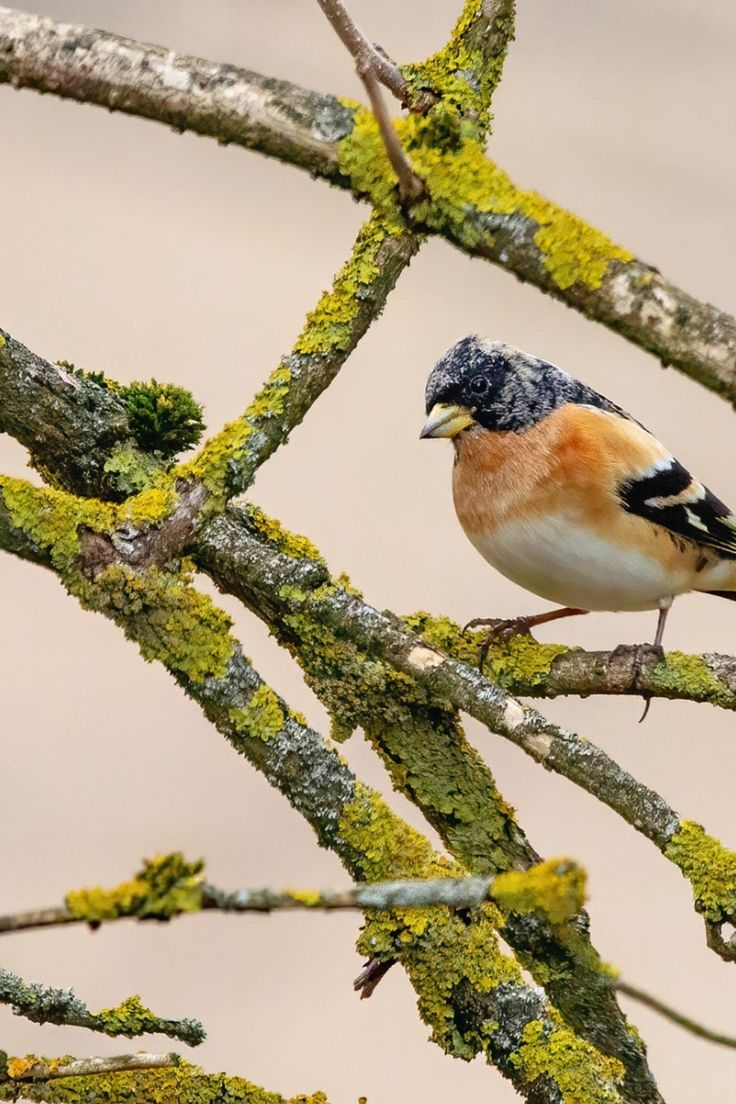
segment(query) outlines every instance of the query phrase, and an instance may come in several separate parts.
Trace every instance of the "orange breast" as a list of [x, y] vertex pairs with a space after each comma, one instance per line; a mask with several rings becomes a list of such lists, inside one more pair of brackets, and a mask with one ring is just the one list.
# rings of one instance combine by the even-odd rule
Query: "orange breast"
[[668, 455], [658, 441], [638, 425], [610, 414], [570, 404], [562, 407], [525, 432], [492, 432], [474, 428], [459, 435], [453, 478], [453, 495], [459, 520], [467, 533], [480, 532], [490, 535], [499, 526], [530, 515], [552, 513], [579, 515], [592, 527], [604, 530], [628, 520], [620, 507], [616, 489], [621, 480], [650, 468], [658, 459]]

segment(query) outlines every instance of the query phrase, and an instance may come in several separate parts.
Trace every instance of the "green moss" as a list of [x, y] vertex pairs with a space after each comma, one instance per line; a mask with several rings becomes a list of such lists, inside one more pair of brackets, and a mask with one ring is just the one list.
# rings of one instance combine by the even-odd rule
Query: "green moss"
[[200, 685], [210, 678], [223, 678], [236, 644], [230, 633], [231, 620], [209, 598], [189, 585], [190, 565], [184, 564], [178, 573], [149, 568], [138, 571], [119, 565], [109, 566], [80, 596], [85, 604], [112, 617], [121, 626], [128, 637], [136, 640], [144, 658], [149, 661], [158, 661], [189, 683]]
[[286, 713], [278, 696], [264, 683], [252, 695], [246, 706], [234, 708], [229, 711], [229, 719], [238, 732], [267, 741], [272, 739], [282, 731], [286, 722]]
[[[447, 127], [446, 121], [431, 114], [426, 117], [413, 115], [396, 123], [397, 132], [415, 170], [428, 186], [428, 197], [413, 208], [414, 219], [432, 229], [444, 232], [472, 251], [488, 245], [488, 231], [467, 217], [469, 207], [485, 214], [508, 216], [521, 215], [539, 225], [534, 237], [542, 263], [552, 283], [562, 291], [576, 284], [592, 290], [599, 288], [611, 261], [633, 261], [633, 254], [614, 244], [605, 234], [535, 193], [517, 188], [504, 171], [486, 157], [483, 145], [473, 135]], [[373, 114], [365, 110], [357, 112], [354, 130], [340, 144], [339, 167], [358, 193], [368, 196], [385, 217], [400, 218], [395, 182]]]
[[541, 863], [525, 871], [510, 871], [498, 875], [493, 884], [492, 897], [504, 911], [519, 914], [540, 912], [547, 916], [552, 923], [559, 924], [571, 919], [581, 911], [585, 898], [585, 873], [581, 868], [568, 860], [553, 859]]
[[201, 908], [203, 876], [203, 861], [188, 863], [179, 851], [145, 860], [142, 868], [133, 879], [110, 889], [95, 887], [72, 891], [66, 896], [65, 905], [79, 919], [93, 923], [125, 917], [165, 920], [185, 912], [197, 911]]
[[555, 1026], [548, 1031], [540, 1021], [533, 1021], [525, 1026], [522, 1033], [522, 1044], [510, 1060], [530, 1084], [542, 1079], [552, 1082], [558, 1088], [562, 1104], [619, 1104], [621, 1097], [618, 1090], [624, 1075], [624, 1067], [617, 1059], [605, 1056], [577, 1037], [564, 1023], [559, 1014], [553, 1011], [551, 1017]]
[[283, 527], [279, 521], [267, 515], [260, 508], [248, 503], [243, 509], [249, 522], [259, 534], [274, 545], [278, 551], [295, 559], [310, 559], [323, 564], [324, 560], [316, 546], [306, 537], [292, 533]]
[[202, 407], [185, 388], [171, 384], [163, 384], [154, 379], [149, 382], [135, 382], [117, 388], [126, 405], [131, 431], [141, 449], [146, 452], [155, 453], [164, 458], [169, 458], [196, 445], [205, 427], [202, 415]]
[[715, 923], [736, 921], [736, 852], [727, 850], [717, 839], [708, 835], [700, 825], [690, 821], [683, 821], [664, 849], [665, 855], [679, 867], [685, 877], [691, 882], [696, 908], [709, 921]]
[[[43, 1083], [0, 1083], [0, 1101], [22, 1100], [45, 1101], [49, 1104], [128, 1104], [132, 1101], [146, 1101], [152, 1104], [283, 1104], [328, 1104], [326, 1096], [321, 1091], [309, 1096], [300, 1096], [287, 1099], [277, 1093], [269, 1092], [242, 1078], [218, 1074], [207, 1074], [197, 1067], [180, 1060], [169, 1068], [63, 1078]], [[48, 1064], [49, 1059], [37, 1059]]]

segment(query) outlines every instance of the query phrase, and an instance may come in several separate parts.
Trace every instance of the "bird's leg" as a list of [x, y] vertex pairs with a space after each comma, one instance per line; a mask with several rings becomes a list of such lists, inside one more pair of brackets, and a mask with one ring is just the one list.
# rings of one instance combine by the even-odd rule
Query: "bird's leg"
[[[664, 650], [662, 644], [664, 630], [668, 615], [674, 598], [670, 597], [660, 602], [659, 609], [657, 627], [653, 644], [626, 645], [620, 645], [614, 650], [614, 655], [630, 657], [632, 666], [631, 675], [632, 686], [636, 688], [646, 659], [654, 659], [658, 661], [664, 659]], [[639, 723], [643, 722], [649, 711], [653, 695], [645, 691], [642, 695], [645, 704]]]
[[522, 616], [511, 619], [474, 618], [464, 626], [463, 631], [483, 626], [491, 626], [491, 630], [482, 642], [479, 653], [479, 666], [482, 671], [489, 649], [493, 643], [499, 641], [507, 641], [518, 635], [528, 635], [535, 626], [566, 617], [587, 614], [588, 610], [570, 607], [563, 607], [543, 614]]

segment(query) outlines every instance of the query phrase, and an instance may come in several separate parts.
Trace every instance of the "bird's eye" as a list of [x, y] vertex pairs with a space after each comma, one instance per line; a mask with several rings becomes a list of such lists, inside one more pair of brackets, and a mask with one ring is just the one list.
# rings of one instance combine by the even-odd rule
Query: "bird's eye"
[[479, 375], [471, 379], [469, 386], [471, 391], [476, 395], [481, 395], [487, 392], [489, 384], [487, 378]]

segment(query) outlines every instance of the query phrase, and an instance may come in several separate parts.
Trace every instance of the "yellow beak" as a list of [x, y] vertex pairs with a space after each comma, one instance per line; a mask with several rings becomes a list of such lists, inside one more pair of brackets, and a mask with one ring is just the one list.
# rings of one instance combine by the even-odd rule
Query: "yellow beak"
[[420, 433], [420, 439], [429, 438], [452, 438], [466, 428], [474, 423], [474, 418], [466, 408], [453, 404], [436, 403], [433, 407]]

